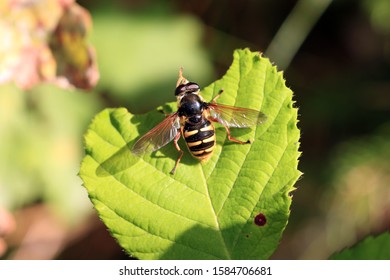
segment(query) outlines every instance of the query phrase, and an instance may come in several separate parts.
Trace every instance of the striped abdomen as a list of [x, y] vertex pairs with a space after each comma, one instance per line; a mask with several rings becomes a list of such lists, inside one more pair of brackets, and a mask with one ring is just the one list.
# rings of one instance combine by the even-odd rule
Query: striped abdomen
[[185, 122], [182, 128], [182, 134], [189, 150], [194, 157], [202, 161], [206, 161], [211, 156], [215, 146], [216, 142], [215, 133], [215, 129], [213, 125], [209, 120], [203, 118], [200, 122], [196, 124], [192, 124]]

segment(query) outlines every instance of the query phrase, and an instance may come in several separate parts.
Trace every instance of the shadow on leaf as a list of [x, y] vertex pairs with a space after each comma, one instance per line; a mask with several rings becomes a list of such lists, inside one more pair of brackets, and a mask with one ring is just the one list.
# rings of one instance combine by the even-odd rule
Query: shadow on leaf
[[[176, 239], [174, 244], [166, 250], [159, 259], [167, 260], [172, 259], [204, 260], [221, 259], [268, 259], [274, 251], [269, 243], [278, 242], [271, 233], [273, 227], [271, 219], [271, 225], [267, 224], [262, 226], [257, 226], [252, 218], [246, 222], [248, 223], [234, 225], [220, 231], [200, 225], [196, 225], [182, 234]], [[196, 245], [194, 242], [196, 239]]]
[[96, 175], [99, 177], [105, 177], [114, 175], [126, 170], [135, 164], [135, 163], [141, 159], [132, 154], [131, 149], [133, 142], [131, 142], [126, 145], [120, 149], [114, 154], [98, 166], [96, 170]]

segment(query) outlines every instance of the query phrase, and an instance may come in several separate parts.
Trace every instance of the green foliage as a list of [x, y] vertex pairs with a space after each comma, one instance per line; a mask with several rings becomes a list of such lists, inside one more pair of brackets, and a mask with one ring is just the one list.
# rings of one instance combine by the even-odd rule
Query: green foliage
[[371, 20], [372, 25], [379, 31], [387, 35], [390, 33], [390, 23], [388, 19], [389, 19], [390, 13], [390, 2], [386, 0], [363, 0], [362, 3]]
[[105, 12], [101, 14], [94, 15], [94, 31], [92, 35], [92, 40], [97, 52], [101, 77], [98, 85], [98, 89], [110, 92], [110, 97], [118, 100], [132, 112], [145, 112], [171, 99], [179, 67], [182, 67], [191, 74], [196, 81], [200, 82], [210, 78], [212, 70], [207, 54], [200, 44], [202, 37], [202, 25], [195, 18], [188, 16], [178, 16], [174, 14], [155, 16], [151, 17], [141, 13], [126, 14]]
[[0, 136], [1, 140], [0, 149], [0, 205], [8, 209], [16, 209], [37, 201], [42, 201], [48, 204], [66, 221], [75, 224], [89, 212], [90, 204], [83, 194], [83, 190], [80, 188], [81, 180], [76, 176], [83, 153], [80, 138], [85, 130], [92, 115], [96, 113], [101, 107], [93, 96], [77, 91], [69, 91], [50, 85], [37, 86], [32, 90], [25, 92], [12, 85], [1, 85], [0, 90]]
[[338, 145], [332, 154], [331, 164], [327, 178], [330, 180], [332, 187], [324, 192], [323, 201], [320, 203], [324, 216], [323, 222], [326, 229], [326, 239], [329, 244], [329, 249], [331, 253], [344, 247], [348, 244], [355, 244], [357, 236], [367, 235], [374, 231], [376, 232], [384, 227], [384, 221], [387, 221], [388, 212], [387, 209], [390, 203], [390, 177], [389, 179], [390, 169], [389, 159], [390, 157], [390, 124], [385, 124], [371, 134], [350, 140]]
[[[217, 146], [213, 155], [207, 163], [201, 164], [186, 152], [174, 176], [169, 174], [178, 155], [173, 145], [168, 145], [158, 151], [140, 158], [133, 155], [130, 149], [136, 140], [164, 118], [162, 114], [156, 111], [143, 115], [132, 115], [124, 108], [104, 110], [95, 117], [85, 136], [86, 155], [81, 166], [80, 175], [92, 201], [101, 218], [112, 234], [129, 254], [141, 259], [266, 259], [273, 253], [277, 246], [290, 214], [291, 192], [301, 173], [297, 170], [299, 151], [299, 131], [297, 127], [297, 109], [293, 108], [292, 91], [286, 87], [281, 73], [267, 60], [258, 53], [253, 53], [248, 50], [239, 50], [234, 53], [234, 62], [223, 78], [205, 88], [201, 94], [209, 101], [223, 87], [224, 92], [217, 102], [260, 110], [268, 116], [267, 122], [251, 129], [232, 129], [232, 135], [242, 140], [253, 139], [253, 143], [249, 145], [239, 145], [228, 141], [224, 128], [217, 128]], [[267, 221], [263, 226], [255, 225], [254, 220], [259, 213], [263, 213]], [[164, 107], [176, 110], [174, 102]], [[184, 148], [185, 144], [180, 140], [179, 145]]]
[[339, 260], [390, 260], [390, 233], [387, 232], [375, 237], [370, 236], [361, 241], [354, 246], [350, 248], [344, 250], [331, 256], [330, 259]]

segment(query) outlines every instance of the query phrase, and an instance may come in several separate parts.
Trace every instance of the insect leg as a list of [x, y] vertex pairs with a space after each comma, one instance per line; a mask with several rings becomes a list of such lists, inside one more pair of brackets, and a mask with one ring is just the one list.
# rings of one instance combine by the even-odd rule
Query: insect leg
[[212, 99], [211, 103], [215, 103], [216, 101], [220, 96], [223, 92], [225, 90], [221, 89], [216, 96]]
[[177, 159], [174, 167], [171, 171], [170, 174], [175, 174], [175, 172], [180, 161], [182, 157], [184, 152], [181, 149], [178, 144], [178, 140], [180, 139], [181, 134], [179, 133], [175, 136], [174, 141], [174, 143], [175, 147], [179, 153], [180, 153], [178, 158]]
[[[226, 125], [222, 123], [223, 127], [224, 126], [227, 133], [228, 139], [233, 142], [235, 142], [241, 144], [250, 144], [251, 142], [250, 140], [244, 141], [242, 141], [232, 137], [230, 131], [229, 127]], [[211, 121], [215, 122], [219, 122], [218, 119], [211, 117], [207, 118]]]
[[228, 139], [233, 142], [235, 142], [241, 144], [250, 144], [251, 142], [250, 140], [244, 141], [239, 140], [235, 138], [231, 137], [230, 130], [228, 126], [224, 125], [225, 128], [227, 132]]

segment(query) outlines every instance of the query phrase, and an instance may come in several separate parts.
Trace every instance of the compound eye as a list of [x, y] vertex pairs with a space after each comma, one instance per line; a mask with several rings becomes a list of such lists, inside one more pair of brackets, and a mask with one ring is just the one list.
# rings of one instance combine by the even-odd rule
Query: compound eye
[[195, 92], [200, 90], [200, 88], [198, 84], [193, 82], [189, 82], [186, 86], [188, 92]]
[[186, 84], [181, 84], [183, 85], [179, 85], [176, 89], [175, 92], [175, 96], [177, 96], [185, 92], [186, 92]]

